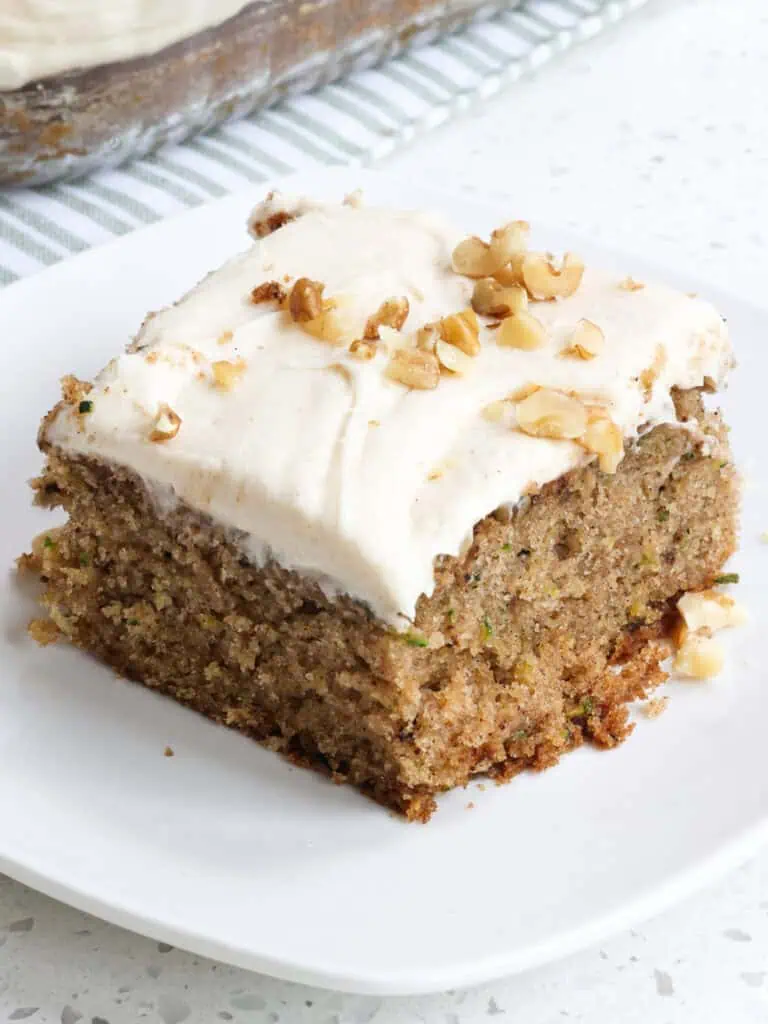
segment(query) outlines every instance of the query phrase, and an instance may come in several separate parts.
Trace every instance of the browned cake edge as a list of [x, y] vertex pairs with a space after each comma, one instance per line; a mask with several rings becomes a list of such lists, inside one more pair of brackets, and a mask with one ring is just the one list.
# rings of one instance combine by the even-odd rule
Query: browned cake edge
[[31, 632], [43, 642], [62, 636], [116, 670], [341, 781], [347, 781], [411, 819], [428, 820], [438, 794], [483, 772], [504, 781], [527, 767], [546, 768], [586, 739], [608, 748], [630, 734], [627, 705], [666, 678], [661, 666], [680, 593], [707, 587], [735, 547], [738, 482], [718, 414], [705, 414], [697, 391], [677, 395], [678, 417], [699, 423], [694, 432], [664, 425], [648, 432], [628, 452], [616, 475], [606, 476], [594, 464], [565, 475], [526, 500], [513, 515], [491, 514], [475, 528], [473, 545], [463, 557], [438, 559], [434, 594], [421, 597], [412, 630], [394, 634], [351, 598], [329, 600], [314, 582], [273, 564], [258, 569], [243, 558], [235, 536], [183, 505], [161, 516], [140, 480], [129, 471], [48, 448], [47, 466], [34, 485], [38, 504], [67, 509], [68, 524], [39, 538], [20, 564], [40, 575], [48, 620], [34, 623]]

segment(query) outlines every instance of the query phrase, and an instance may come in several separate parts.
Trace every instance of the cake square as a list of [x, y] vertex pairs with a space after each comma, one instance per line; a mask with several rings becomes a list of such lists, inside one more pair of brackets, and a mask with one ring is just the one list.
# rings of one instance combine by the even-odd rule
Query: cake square
[[270, 195], [251, 218], [256, 245], [202, 282], [175, 306], [148, 318], [134, 342], [90, 384], [67, 378], [62, 401], [43, 421], [39, 440], [48, 462], [35, 487], [38, 503], [67, 510], [68, 524], [41, 537], [23, 563], [42, 575], [48, 620], [33, 627], [41, 640], [61, 635], [126, 675], [360, 789], [412, 819], [427, 820], [438, 793], [484, 773], [505, 780], [526, 767], [546, 767], [586, 739], [609, 747], [629, 734], [627, 705], [660, 682], [681, 594], [710, 587], [736, 542], [737, 480], [720, 415], [705, 411], [701, 393], [723, 383], [732, 360], [726, 329], [715, 310], [700, 299], [589, 267], [570, 253], [560, 262], [530, 248], [527, 224], [511, 221], [484, 243], [424, 214], [368, 208], [355, 199], [337, 206]]

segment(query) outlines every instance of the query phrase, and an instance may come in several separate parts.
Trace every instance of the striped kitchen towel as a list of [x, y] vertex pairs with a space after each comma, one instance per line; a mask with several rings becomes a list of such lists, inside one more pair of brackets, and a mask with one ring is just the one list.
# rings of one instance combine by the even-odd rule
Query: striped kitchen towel
[[392, 152], [396, 147], [443, 122], [575, 44], [593, 36], [647, 0], [527, 0], [519, 6], [432, 44], [413, 49], [377, 68], [356, 73], [338, 83], [264, 111], [115, 170], [100, 172], [78, 182], [0, 193], [0, 286], [140, 226], [244, 187], [316, 164], [368, 164]]

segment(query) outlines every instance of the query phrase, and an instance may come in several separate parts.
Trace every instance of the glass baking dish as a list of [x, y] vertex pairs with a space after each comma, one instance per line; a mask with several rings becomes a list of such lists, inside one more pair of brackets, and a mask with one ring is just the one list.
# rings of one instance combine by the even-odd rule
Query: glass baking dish
[[317, 87], [355, 69], [371, 65], [412, 44], [458, 28], [472, 18], [486, 15], [511, 4], [490, 0], [367, 0], [256, 0], [218, 26], [197, 33], [154, 54], [85, 69], [77, 68], [0, 93], [0, 184], [40, 184], [73, 177], [141, 155], [166, 142], [176, 142], [230, 118], [241, 116], [293, 94]]

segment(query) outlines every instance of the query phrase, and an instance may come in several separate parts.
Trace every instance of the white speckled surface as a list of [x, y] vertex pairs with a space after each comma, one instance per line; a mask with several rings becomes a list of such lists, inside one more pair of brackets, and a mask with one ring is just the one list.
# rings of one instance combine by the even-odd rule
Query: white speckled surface
[[[768, 62], [768, 8], [763, 0], [653, 0], [643, 13], [487, 106], [388, 162], [392, 171], [439, 180], [445, 186], [509, 198], [521, 215], [569, 225], [602, 241], [672, 266], [679, 264], [743, 297], [764, 296], [768, 221], [768, 120], [765, 115], [765, 85]], [[277, 982], [191, 956], [96, 921], [0, 877], [0, 1020], [28, 1020], [34, 1024], [126, 1024], [145, 1019], [156, 1024], [215, 1024], [219, 1021], [298, 1024], [476, 1024], [489, 1018], [534, 1024], [573, 1020], [601, 1024], [749, 1024], [768, 1021], [768, 852], [720, 884], [652, 922], [559, 964], [477, 990], [415, 999], [378, 999], [337, 995]]]

